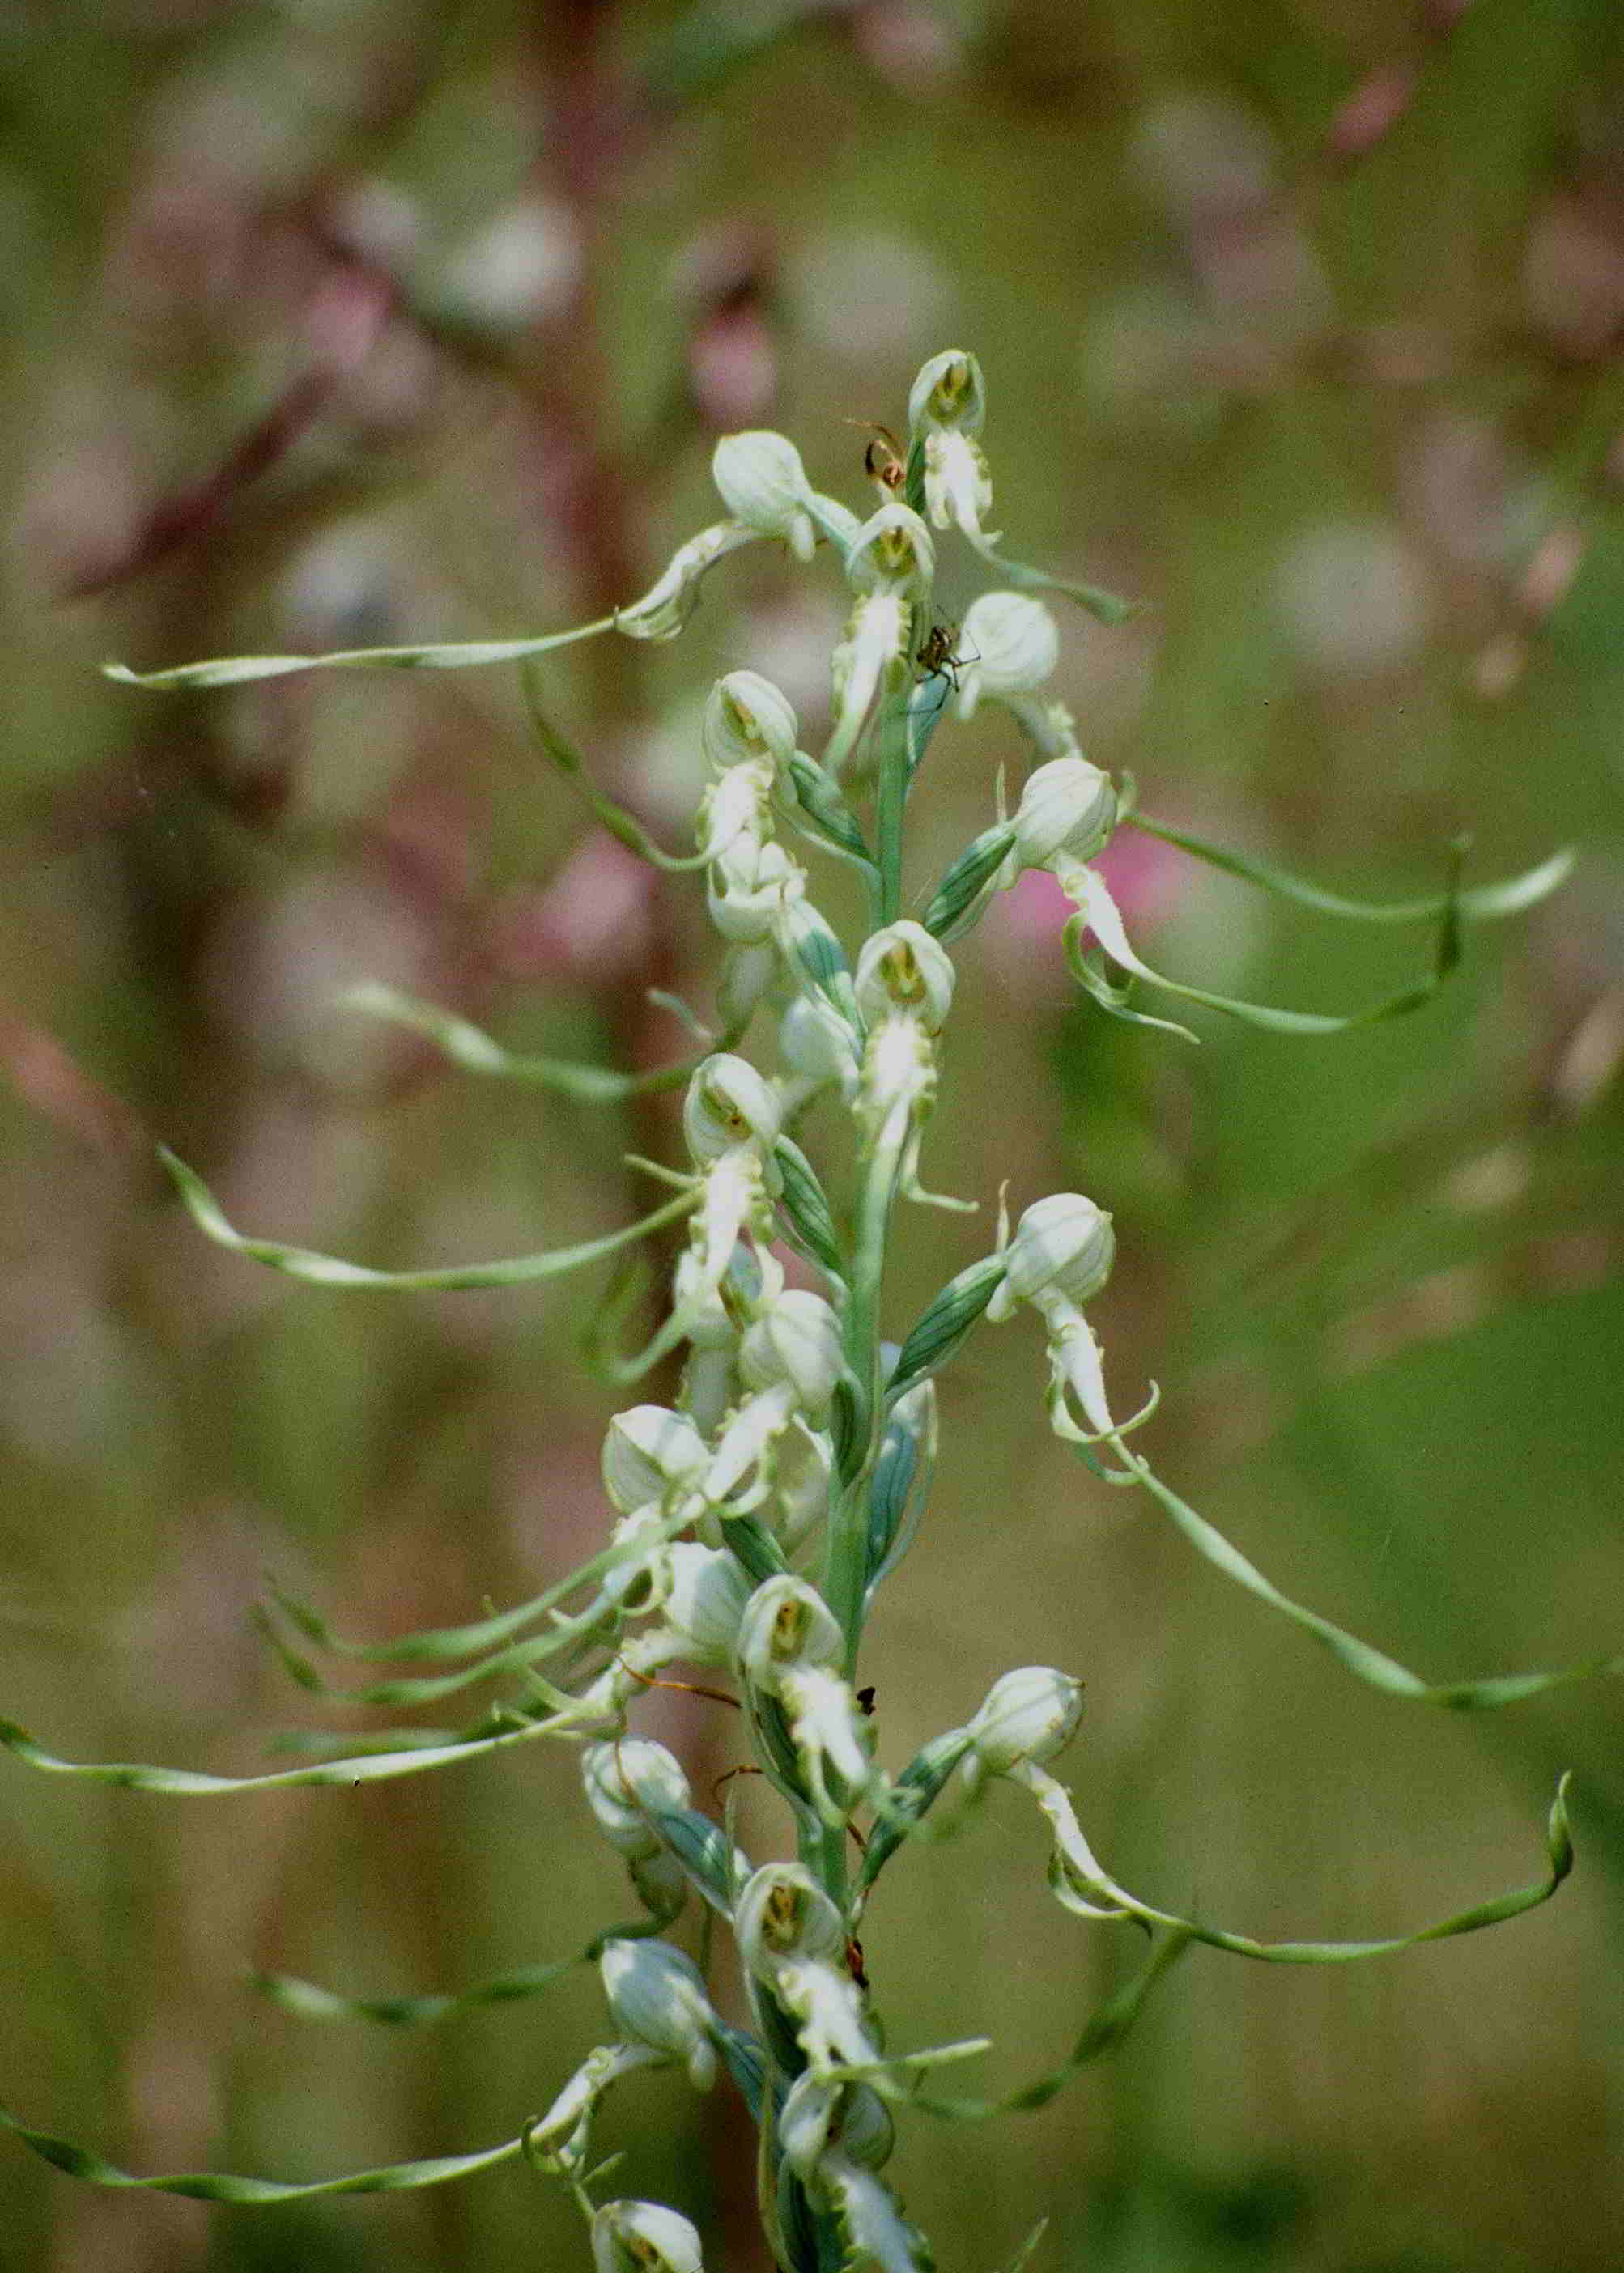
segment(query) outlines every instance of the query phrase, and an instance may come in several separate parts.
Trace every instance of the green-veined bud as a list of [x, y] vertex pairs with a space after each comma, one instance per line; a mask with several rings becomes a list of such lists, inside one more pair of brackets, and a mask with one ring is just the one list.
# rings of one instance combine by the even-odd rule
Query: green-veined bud
[[889, 1385], [893, 1392], [903, 1392], [944, 1364], [989, 1306], [1004, 1282], [1005, 1263], [1002, 1254], [983, 1258], [956, 1275], [937, 1294], [904, 1342]]
[[956, 525], [967, 535], [987, 544], [996, 541], [981, 525], [991, 509], [993, 493], [989, 466], [981, 446], [969, 432], [956, 429], [929, 431], [925, 437], [924, 492], [929, 520], [939, 529]]
[[828, 998], [837, 1009], [856, 1015], [850, 991], [850, 972], [839, 941], [823, 915], [801, 895], [786, 898], [775, 932], [780, 950], [803, 979]]
[[941, 429], [954, 429], [973, 434], [978, 432], [984, 422], [986, 408], [985, 380], [976, 356], [962, 350], [946, 350], [929, 359], [918, 374], [910, 391], [908, 410], [910, 430], [915, 432]]
[[652, 1504], [664, 1504], [690, 1488], [709, 1460], [709, 1449], [690, 1419], [669, 1407], [643, 1403], [614, 1416], [606, 1432], [601, 1456], [602, 1477], [608, 1497], [620, 1512], [628, 1515]]
[[1115, 1257], [1111, 1216], [1079, 1193], [1059, 1193], [1039, 1201], [1024, 1212], [1014, 1234], [1002, 1249], [1005, 1277], [988, 1304], [988, 1317], [999, 1321], [1011, 1316], [1015, 1304], [1053, 1289], [1079, 1305], [1088, 1301], [1108, 1280]]
[[740, 1631], [737, 1650], [739, 1663], [750, 1682], [769, 1694], [774, 1693], [786, 1670], [802, 1665], [833, 1666], [843, 1657], [844, 1644], [840, 1628], [821, 1597], [807, 1581], [787, 1574], [767, 1581], [750, 1596]]
[[787, 700], [771, 682], [755, 671], [742, 670], [729, 673], [716, 681], [706, 701], [702, 722], [702, 740], [707, 760], [718, 771], [767, 755], [776, 768], [786, 765], [796, 747], [797, 716]]
[[1013, 824], [1002, 822], [981, 833], [951, 866], [923, 911], [923, 926], [943, 944], [951, 943], [974, 927], [994, 895], [1014, 840]]
[[602, 2204], [594, 2214], [590, 2229], [595, 2273], [704, 2273], [699, 2233], [688, 2219], [665, 2206], [641, 2201], [622, 2200]]
[[1083, 862], [1094, 859], [1109, 841], [1117, 819], [1117, 799], [1110, 776], [1082, 757], [1063, 757], [1037, 767], [1026, 781], [1013, 821], [1012, 864], [1019, 869], [1041, 868], [1059, 851]]
[[1082, 1684], [1053, 1668], [1036, 1666], [1013, 1669], [997, 1679], [967, 1726], [974, 1763], [983, 1775], [1003, 1774], [1022, 1760], [1046, 1761], [1062, 1751], [1077, 1729], [1082, 1713]]
[[947, 953], [924, 926], [910, 919], [902, 919], [872, 934], [861, 951], [853, 981], [858, 1007], [871, 1027], [889, 1015], [903, 1013], [916, 1020], [929, 1034], [940, 1031], [953, 1000], [955, 969]]
[[615, 1850], [628, 1860], [644, 1858], [661, 1850], [661, 1842], [650, 1822], [650, 1811], [685, 1809], [691, 1803], [690, 1785], [679, 1762], [665, 1746], [650, 1739], [629, 1737], [618, 1741], [590, 1744], [583, 1750], [581, 1769], [586, 1799], [600, 1830]]
[[967, 611], [960, 630], [958, 707], [960, 717], [971, 717], [982, 694], [1002, 695], [1028, 693], [1053, 673], [1059, 658], [1059, 632], [1053, 615], [1042, 602], [1016, 592], [996, 591], [981, 595]]
[[682, 544], [658, 581], [641, 599], [614, 612], [614, 626], [623, 634], [640, 640], [664, 641], [677, 637], [698, 603], [700, 581], [711, 566], [733, 551], [756, 540], [757, 531], [736, 520], [712, 525]]
[[741, 1343], [739, 1367], [748, 1385], [759, 1391], [786, 1381], [793, 1387], [801, 1409], [816, 1419], [825, 1412], [844, 1369], [840, 1324], [830, 1302], [813, 1292], [797, 1289], [780, 1294], [750, 1324]]
[[681, 1646], [682, 1654], [702, 1663], [724, 1664], [731, 1660], [750, 1593], [749, 1580], [729, 1551], [680, 1541], [670, 1549], [669, 1576], [662, 1612], [662, 1625]]
[[734, 1933], [744, 1962], [750, 1974], [771, 1984], [778, 1967], [791, 1958], [831, 1960], [844, 1955], [846, 1933], [838, 1909], [802, 1864], [778, 1861], [760, 1866], [751, 1876], [740, 1896], [734, 1916]]
[[[824, 1190], [809, 1161], [793, 1140], [781, 1136], [775, 1146], [773, 1158], [780, 1180], [780, 1211], [789, 1238], [828, 1275], [842, 1280], [850, 1268], [842, 1249]], [[836, 1015], [823, 1003], [831, 1020]], [[806, 997], [797, 998], [810, 1009]]]
[[799, 452], [786, 438], [769, 430], [756, 430], [724, 437], [717, 445], [712, 458], [712, 478], [730, 514], [758, 535], [783, 539], [802, 562], [812, 559], [818, 532], [804, 502], [812, 492]]
[[847, 556], [845, 569], [853, 589], [864, 594], [881, 593], [915, 601], [929, 589], [935, 574], [934, 544], [925, 521], [906, 506], [894, 502], [881, 506], [861, 528]]
[[708, 2090], [716, 2079], [717, 2065], [714, 2038], [718, 2022], [696, 1967], [684, 1954], [659, 1939], [642, 1939], [635, 1940], [610, 1939], [600, 1953], [599, 1973], [615, 2024], [624, 2041], [661, 2052], [683, 2066], [695, 2090]]
[[691, 1079], [684, 1103], [684, 1129], [690, 1152], [696, 1164], [710, 1162], [742, 1144], [769, 1150], [779, 1134], [781, 1114], [777, 1099], [768, 1081], [746, 1060], [731, 1053], [716, 1053], [703, 1061]]

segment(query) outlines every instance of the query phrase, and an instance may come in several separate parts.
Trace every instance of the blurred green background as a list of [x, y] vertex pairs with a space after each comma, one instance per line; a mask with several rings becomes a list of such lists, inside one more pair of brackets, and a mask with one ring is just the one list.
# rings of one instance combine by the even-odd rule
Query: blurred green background
[[[1624, 1649], [1624, 1543], [1618, 1525], [1624, 984], [1624, 14], [1613, 0], [15, 0], [0, 15], [5, 889], [0, 900], [0, 1705], [56, 1750], [248, 1772], [282, 1729], [320, 1722], [249, 1625], [263, 1573], [320, 1603], [342, 1629], [380, 1635], [520, 1599], [596, 1540], [596, 1445], [615, 1400], [583, 1363], [601, 1283], [395, 1301], [294, 1287], [203, 1246], [152, 1165], [156, 1134], [208, 1174], [250, 1228], [401, 1265], [522, 1251], [607, 1227], [644, 1200], [623, 1149], [674, 1155], [665, 1107], [613, 1116], [457, 1076], [332, 999], [360, 978], [433, 997], [521, 1046], [645, 1066], [685, 1038], [650, 986], [703, 1004], [711, 949], [694, 890], [647, 890], [592, 838], [528, 740], [506, 675], [290, 679], [204, 699], [117, 688], [99, 662], [515, 633], [584, 619], [652, 581], [673, 544], [710, 516], [716, 432], [757, 424], [796, 437], [815, 481], [862, 504], [861, 421], [901, 425], [913, 371], [959, 344], [981, 355], [996, 523], [1019, 556], [1114, 586], [1145, 604], [1130, 626], [1066, 626], [1061, 690], [1091, 755], [1132, 770], [1151, 810], [1352, 889], [1431, 889], [1455, 833], [1484, 879], [1573, 841], [1576, 879], [1549, 906], [1474, 936], [1466, 971], [1417, 1017], [1301, 1046], [1200, 1018], [1198, 1049], [1069, 1003], [1055, 947], [1002, 911], [962, 949], [950, 1060], [925, 1165], [934, 1188], [978, 1196], [977, 1223], [905, 1221], [894, 1330], [983, 1249], [1001, 1180], [1017, 1202], [1079, 1184], [1116, 1212], [1120, 1262], [1100, 1323], [1121, 1406], [1154, 1374], [1165, 1404], [1148, 1440], [1162, 1470], [1283, 1586], [1439, 1679]], [[1538, 1913], [1365, 1969], [1296, 1971], [1197, 1953], [1122, 2054], [1034, 2116], [985, 2129], [906, 2127], [895, 2175], [946, 2269], [992, 2273], [1043, 2212], [1040, 2273], [1599, 2273], [1624, 2233], [1624, 1724], [1614, 1684], [1461, 1720], [1357, 1687], [1304, 1639], [1197, 1564], [1149, 1506], [1097, 1488], [1051, 1446], [1034, 1336], [1020, 1325], [970, 1345], [944, 1386], [944, 1463], [926, 1529], [875, 1625], [883, 1751], [894, 1767], [1012, 1662], [1052, 1661], [1085, 1677], [1089, 1717], [1066, 1767], [1089, 1835], [1116, 1872], [1153, 1898], [1257, 1935], [1392, 1933], [1533, 1877], [1555, 1775], [1575, 1769], [1575, 1881]], [[415, 2036], [317, 2027], [257, 2002], [243, 1969], [272, 1965], [381, 1994], [449, 1986], [573, 1948], [625, 1912], [619, 1865], [589, 1833], [569, 1758], [527, 1754], [361, 1794], [170, 1803], [48, 1783], [0, 1760], [0, 2101], [139, 2170], [221, 2166], [285, 2177], [468, 2149], [512, 2134], [595, 2040], [598, 1991], [584, 1973], [541, 2001]], [[578, 2265], [580, 2222], [560, 2191], [515, 2172], [430, 2194], [249, 2213], [79, 2187], [0, 2151], [0, 2268], [308, 2273]], [[1029, 1814], [997, 1798], [962, 1842], [898, 1864], [865, 1930], [868, 1961], [895, 2042], [987, 2030], [991, 2087], [1056, 2060], [1129, 1953], [1059, 1915]], [[675, 647], [600, 642], [549, 668], [547, 685], [603, 773], [673, 837], [696, 793], [696, 708], [710, 677], [747, 662], [778, 679], [816, 728], [837, 596], [763, 548], [712, 578]], [[1220, 988], [1303, 1006], [1354, 1005], [1402, 982], [1420, 940], [1289, 916], [1171, 854], [1116, 871], [1151, 959]], [[746, 2140], [723, 2106], [662, 2080], [624, 2087], [602, 2130], [629, 2192], [665, 2193], [725, 2238], [708, 2262], [759, 2267]], [[923, 885], [989, 816], [1007, 730], [943, 728], [923, 780], [914, 873]], [[737, 1756], [703, 1706], [650, 1720], [701, 1787]]]

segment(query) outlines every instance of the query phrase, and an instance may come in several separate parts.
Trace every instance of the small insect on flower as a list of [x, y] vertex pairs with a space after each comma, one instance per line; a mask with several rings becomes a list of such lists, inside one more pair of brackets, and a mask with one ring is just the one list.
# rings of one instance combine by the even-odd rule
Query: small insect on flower
[[921, 679], [939, 676], [945, 678], [956, 690], [959, 683], [958, 673], [966, 663], [978, 659], [973, 656], [962, 656], [956, 651], [959, 627], [951, 622], [936, 621], [931, 624], [917, 652], [915, 660]]
[[864, 469], [885, 497], [902, 493], [906, 481], [906, 459], [902, 446], [890, 429], [873, 421], [849, 419], [844, 421], [871, 434], [864, 454]]

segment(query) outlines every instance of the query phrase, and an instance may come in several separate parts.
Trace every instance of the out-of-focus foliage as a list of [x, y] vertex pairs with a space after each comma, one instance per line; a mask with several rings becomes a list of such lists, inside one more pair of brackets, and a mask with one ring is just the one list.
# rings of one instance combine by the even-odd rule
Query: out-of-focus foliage
[[[301, 1704], [244, 1615], [262, 1572], [355, 1633], [473, 1616], [568, 1565], [598, 1534], [595, 1447], [612, 1397], [578, 1363], [597, 1289], [417, 1296], [321, 1295], [201, 1245], [152, 1166], [158, 1136], [208, 1171], [235, 1220], [387, 1264], [585, 1239], [647, 1204], [621, 1151], [669, 1152], [662, 1100], [617, 1114], [452, 1076], [427, 1046], [332, 1007], [380, 980], [459, 1009], [516, 1047], [645, 1067], [691, 1045], [652, 986], [705, 1001], [703, 929], [681, 889], [650, 887], [603, 842], [528, 741], [519, 691], [502, 676], [289, 679], [206, 698], [109, 686], [94, 671], [115, 654], [145, 667], [250, 649], [544, 630], [643, 589], [676, 539], [709, 515], [706, 461], [718, 431], [783, 424], [820, 484], [860, 502], [864, 421], [897, 422], [921, 357], [949, 343], [985, 364], [1000, 524], [1021, 551], [1144, 599], [1125, 629], [1089, 629], [1060, 692], [1149, 808], [1355, 889], [1418, 892], [1474, 837], [1474, 874], [1530, 865], [1557, 842], [1585, 850], [1551, 908], [1474, 936], [1469, 971], [1418, 1018], [1320, 1046], [1204, 1023], [1199, 1049], [1109, 1026], [1065, 999], [1052, 909], [1023, 895], [963, 955], [948, 1082], [932, 1136], [934, 1180], [991, 1208], [1001, 1176], [1019, 1200], [1079, 1183], [1115, 1212], [1121, 1257], [1103, 1325], [1123, 1377], [1154, 1373], [1158, 1459], [1289, 1590], [1439, 1678], [1624, 1647], [1624, 1547], [1618, 1534], [1624, 18], [1611, 0], [20, 0], [0, 21], [5, 884], [0, 904], [0, 1707], [79, 1753], [250, 1768]], [[1072, 1764], [1101, 1852], [1137, 1887], [1244, 1932], [1380, 1933], [1515, 1879], [1555, 1769], [1577, 1768], [1581, 1872], [1538, 1915], [1491, 1938], [1317, 1977], [1194, 1963], [1139, 2036], [1073, 2096], [1029, 2119], [909, 2149], [902, 2183], [969, 2273], [1005, 2261], [1044, 2209], [1039, 2264], [1096, 2273], [1596, 2273], [1617, 2262], [1624, 1804], [1615, 1685], [1478, 1721], [1408, 1714], [1350, 1684], [1189, 1558], [1147, 1504], [1127, 1512], [1047, 1449], [1035, 1349], [1015, 1333], [976, 1342], [950, 1379], [938, 1496], [869, 1672], [888, 1757], [962, 1717], [1013, 1654], [1087, 1679], [1089, 1716]], [[357, 1795], [170, 1806], [0, 1776], [0, 2099], [146, 2170], [211, 2163], [284, 2176], [463, 2149], [512, 2134], [594, 2038], [588, 1977], [425, 2037], [354, 2036], [254, 2004], [241, 1969], [279, 1965], [357, 1992], [440, 1988], [574, 1948], [603, 1917], [608, 1862], [583, 1834], [568, 1761], [527, 1759]], [[8, 2152], [0, 2165], [0, 2267], [419, 2269], [577, 2261], [568, 2204], [510, 2172], [440, 2195], [252, 2215], [86, 2193]], [[868, 1969], [917, 2042], [997, 2020], [1004, 2086], [1058, 2057], [1115, 1947], [1056, 1922], [1011, 1811], [929, 1868], [898, 1864], [865, 1931]], [[620, 641], [560, 656], [549, 695], [607, 778], [669, 837], [698, 785], [696, 702], [718, 670], [749, 664], [804, 712], [830, 624], [794, 610], [771, 559], [748, 555], [712, 578], [689, 632], [655, 653]], [[1291, 919], [1143, 841], [1114, 872], [1164, 968], [1304, 1004], [1373, 996], [1413, 962], [1413, 942]], [[754, 2250], [742, 2133], [653, 2086], [605, 2127], [629, 2182], [729, 2233], [728, 2273]], [[997, 727], [943, 728], [921, 884], [992, 814]], [[985, 1232], [919, 1235], [893, 1294], [900, 1329]], [[703, 1703], [670, 1712], [697, 1789], [733, 1762]]]

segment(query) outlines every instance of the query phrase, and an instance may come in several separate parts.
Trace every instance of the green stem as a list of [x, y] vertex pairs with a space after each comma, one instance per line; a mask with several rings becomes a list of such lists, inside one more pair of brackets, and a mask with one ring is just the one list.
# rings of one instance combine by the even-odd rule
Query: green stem
[[906, 1126], [895, 1134], [889, 1121], [877, 1132], [864, 1165], [857, 1223], [851, 1292], [846, 1315], [846, 1354], [867, 1399], [868, 1437], [863, 1459], [831, 1507], [823, 1594], [846, 1639], [846, 1677], [854, 1678], [862, 1626], [868, 1559], [868, 1497], [883, 1423], [880, 1356], [880, 1302], [888, 1230]]
[[904, 819], [910, 771], [908, 745], [908, 686], [905, 683], [883, 694], [876, 729], [878, 751], [878, 775], [876, 810], [877, 909], [879, 928], [896, 921], [901, 911]]

